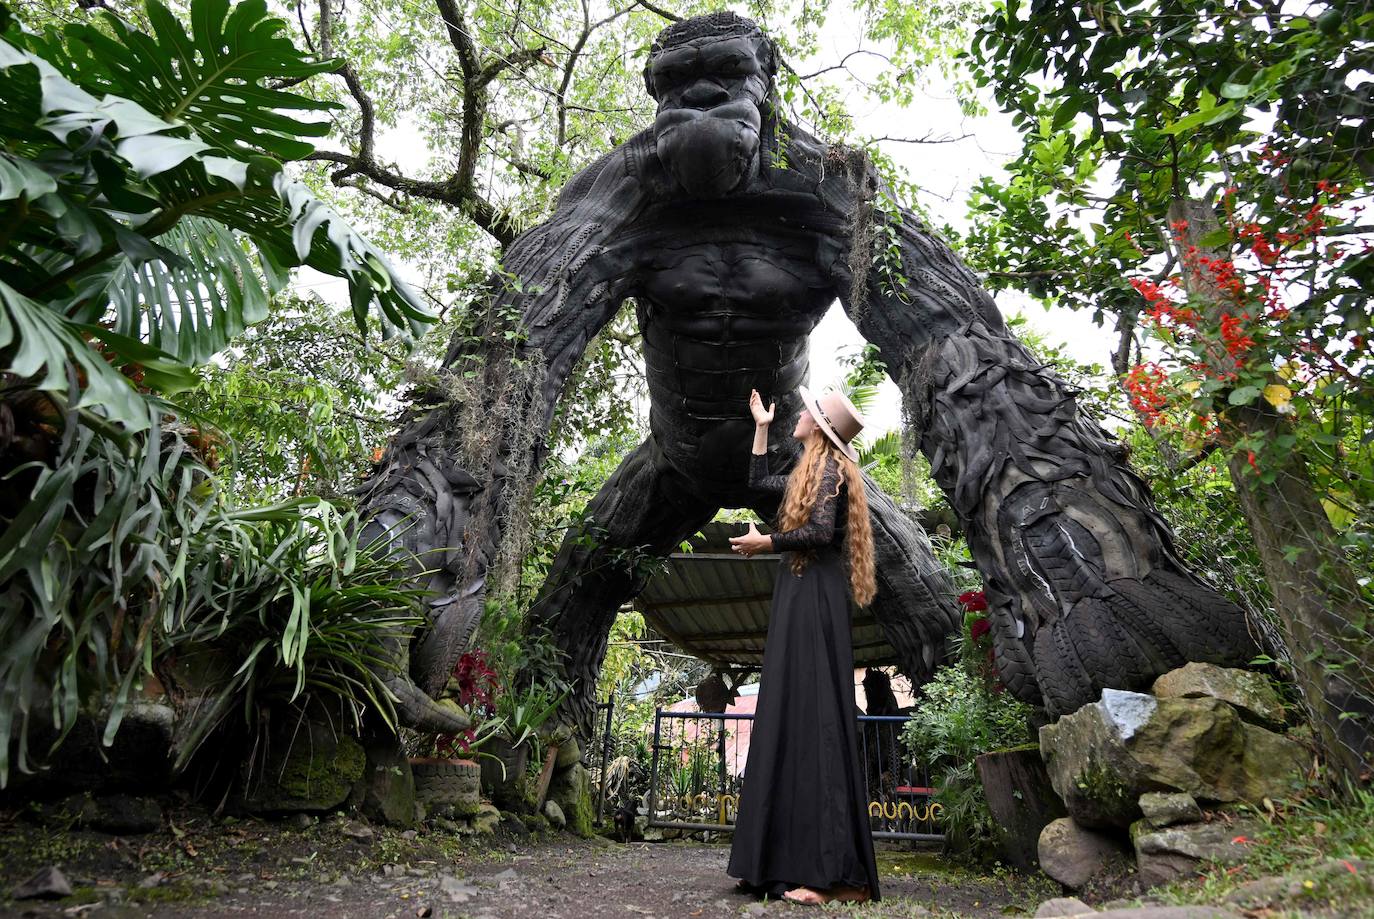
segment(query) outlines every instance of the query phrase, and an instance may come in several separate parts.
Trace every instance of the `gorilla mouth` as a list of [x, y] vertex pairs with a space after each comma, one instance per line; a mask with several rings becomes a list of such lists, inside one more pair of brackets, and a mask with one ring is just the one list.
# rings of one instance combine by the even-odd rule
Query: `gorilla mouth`
[[706, 111], [679, 108], [661, 111], [654, 122], [658, 156], [670, 173], [688, 193], [698, 197], [723, 197], [736, 190], [757, 171], [761, 117], [757, 106], [747, 99], [724, 103]]

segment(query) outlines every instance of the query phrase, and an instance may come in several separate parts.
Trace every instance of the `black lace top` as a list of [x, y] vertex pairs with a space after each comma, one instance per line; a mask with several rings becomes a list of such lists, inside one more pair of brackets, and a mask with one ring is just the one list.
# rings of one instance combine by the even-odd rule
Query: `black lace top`
[[[818, 488], [816, 500], [807, 522], [792, 530], [772, 533], [771, 539], [774, 551], [799, 551], [840, 545], [844, 535], [847, 516], [847, 493], [838, 464], [834, 458], [827, 458]], [[769, 474], [766, 455], [750, 454], [749, 486], [759, 490], [781, 493], [786, 490], [787, 476]]]

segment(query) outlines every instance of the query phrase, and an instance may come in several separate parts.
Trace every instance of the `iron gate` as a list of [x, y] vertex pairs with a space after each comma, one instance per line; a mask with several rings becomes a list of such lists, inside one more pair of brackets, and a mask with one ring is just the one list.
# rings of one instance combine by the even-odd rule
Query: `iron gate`
[[[748, 714], [657, 711], [655, 715], [650, 783], [646, 802], [649, 826], [693, 830], [732, 831], [754, 715]], [[872, 835], [876, 838], [940, 841], [944, 838], [939, 829], [941, 805], [933, 801], [927, 767], [914, 762], [904, 753], [899, 737], [908, 716], [858, 716], [860, 763], [864, 776]]]

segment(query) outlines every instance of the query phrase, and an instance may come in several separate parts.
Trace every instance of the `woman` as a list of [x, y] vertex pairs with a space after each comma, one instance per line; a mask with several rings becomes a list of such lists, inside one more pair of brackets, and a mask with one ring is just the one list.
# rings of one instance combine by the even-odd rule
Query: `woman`
[[869, 516], [855, 451], [850, 442], [864, 422], [848, 398], [828, 392], [818, 402], [804, 386], [799, 391], [805, 406], [792, 436], [804, 443], [801, 457], [788, 477], [768, 474], [766, 451], [775, 406], [765, 409], [756, 390], [749, 404], [756, 425], [749, 480], [752, 487], [783, 493], [777, 531], [768, 537], [751, 525], [748, 534], [731, 539], [733, 550], [745, 556], [773, 549], [784, 553], [773, 596], [758, 701], [728, 870], [743, 890], [808, 903], [875, 900], [880, 896], [862, 776], [858, 761], [848, 594], [861, 608], [870, 602], [875, 591], [872, 540]]

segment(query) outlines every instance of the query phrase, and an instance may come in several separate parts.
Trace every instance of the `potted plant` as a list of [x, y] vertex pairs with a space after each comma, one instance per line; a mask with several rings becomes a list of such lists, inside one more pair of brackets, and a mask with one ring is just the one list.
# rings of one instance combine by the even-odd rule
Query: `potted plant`
[[477, 749], [505, 730], [505, 721], [495, 711], [497, 680], [495, 671], [488, 667], [484, 651], [472, 651], [464, 654], [456, 665], [452, 682], [456, 684], [458, 703], [479, 720], [464, 732], [436, 736], [432, 756], [411, 758], [410, 763], [418, 799], [434, 812], [445, 812], [451, 816], [470, 816], [480, 808], [481, 768], [472, 756], [483, 756]]
[[519, 691], [509, 690], [498, 695], [496, 701], [497, 716], [503, 720], [504, 732], [492, 736], [484, 752], [491, 754], [482, 760], [482, 785], [499, 794], [510, 791], [516, 780], [524, 774], [531, 750], [535, 745], [539, 729], [557, 709], [566, 695], [541, 686], [531, 686]]

